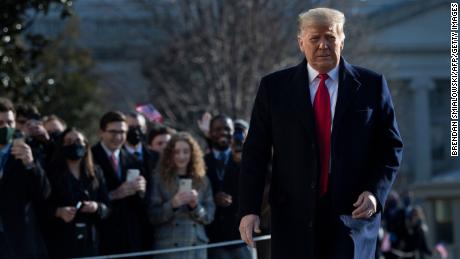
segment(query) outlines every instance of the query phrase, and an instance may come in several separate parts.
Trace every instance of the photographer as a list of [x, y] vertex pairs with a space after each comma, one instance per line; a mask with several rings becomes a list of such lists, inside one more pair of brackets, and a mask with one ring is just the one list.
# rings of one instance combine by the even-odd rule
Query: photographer
[[48, 197], [50, 190], [49, 183], [45, 175], [43, 170], [35, 160], [30, 146], [25, 143], [20, 132], [15, 130], [15, 110], [10, 100], [4, 98], [0, 98], [0, 258], [47, 258], [46, 251], [41, 234], [37, 225], [36, 210], [35, 206], [37, 202], [42, 201]]

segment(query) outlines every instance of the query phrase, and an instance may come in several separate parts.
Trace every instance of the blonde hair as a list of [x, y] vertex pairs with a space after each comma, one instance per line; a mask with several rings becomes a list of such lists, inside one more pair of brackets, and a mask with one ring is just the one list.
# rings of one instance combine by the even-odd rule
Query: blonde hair
[[188, 164], [187, 169], [186, 176], [191, 177], [194, 188], [199, 189], [203, 186], [204, 182], [205, 174], [205, 170], [206, 170], [202, 151], [199, 145], [193, 137], [189, 133], [183, 132], [179, 132], [173, 136], [165, 148], [161, 157], [159, 170], [160, 176], [170, 190], [174, 190], [178, 186], [174, 186], [177, 173], [176, 166], [174, 162], [174, 150], [177, 142], [181, 141], [185, 142], [190, 146], [191, 154], [190, 160]]
[[344, 29], [345, 19], [345, 15], [341, 12], [337, 10], [329, 8], [314, 8], [307, 11], [303, 12], [298, 15], [298, 36], [300, 36], [304, 28], [311, 26], [318, 25], [328, 25], [337, 26], [336, 28], [338, 33], [342, 38], [342, 42], [345, 38]]

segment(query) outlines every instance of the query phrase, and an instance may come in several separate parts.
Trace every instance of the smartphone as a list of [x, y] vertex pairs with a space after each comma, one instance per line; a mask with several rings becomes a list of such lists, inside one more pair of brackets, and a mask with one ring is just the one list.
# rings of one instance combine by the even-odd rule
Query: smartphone
[[190, 192], [192, 189], [192, 179], [184, 178], [186, 179], [180, 179], [179, 184], [179, 192]]
[[24, 134], [19, 130], [17, 129], [16, 128], [13, 134], [13, 144], [19, 142], [25, 142], [25, 138]]
[[245, 139], [245, 135], [243, 131], [235, 131], [233, 135], [233, 151], [236, 152], [242, 152], [243, 148], [244, 141]]
[[78, 201], [75, 207], [77, 211], [80, 210], [83, 204], [81, 201]]
[[140, 174], [140, 173], [139, 169], [129, 169], [127, 170], [127, 174], [126, 181], [129, 182], [130, 182], [137, 178]]

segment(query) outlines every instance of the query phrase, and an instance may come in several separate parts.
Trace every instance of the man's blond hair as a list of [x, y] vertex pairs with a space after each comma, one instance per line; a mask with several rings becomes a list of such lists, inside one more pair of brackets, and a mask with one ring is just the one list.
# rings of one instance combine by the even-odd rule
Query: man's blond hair
[[345, 39], [344, 29], [345, 19], [345, 15], [341, 12], [337, 10], [329, 8], [314, 8], [307, 11], [303, 12], [298, 15], [298, 35], [300, 36], [305, 28], [316, 25], [327, 25], [336, 26], [337, 31], [340, 36], [342, 41]]

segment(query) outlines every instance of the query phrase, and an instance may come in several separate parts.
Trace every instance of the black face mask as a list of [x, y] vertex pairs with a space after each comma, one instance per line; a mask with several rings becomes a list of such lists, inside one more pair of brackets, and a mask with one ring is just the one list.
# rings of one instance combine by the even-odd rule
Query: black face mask
[[14, 133], [15, 129], [10, 127], [4, 127], [0, 128], [0, 145], [6, 145], [12, 143]]
[[142, 140], [143, 136], [143, 134], [140, 127], [131, 127], [128, 129], [127, 136], [127, 140], [130, 144], [135, 146]]
[[63, 154], [66, 159], [73, 160], [73, 161], [81, 159], [85, 156], [86, 152], [85, 147], [84, 145], [77, 143], [73, 143], [75, 144], [67, 145], [63, 146], [62, 148]]
[[49, 132], [49, 134], [51, 142], [55, 143], [56, 142], [58, 141], [60, 136], [61, 136], [62, 132], [56, 131], [52, 131], [54, 132]]

